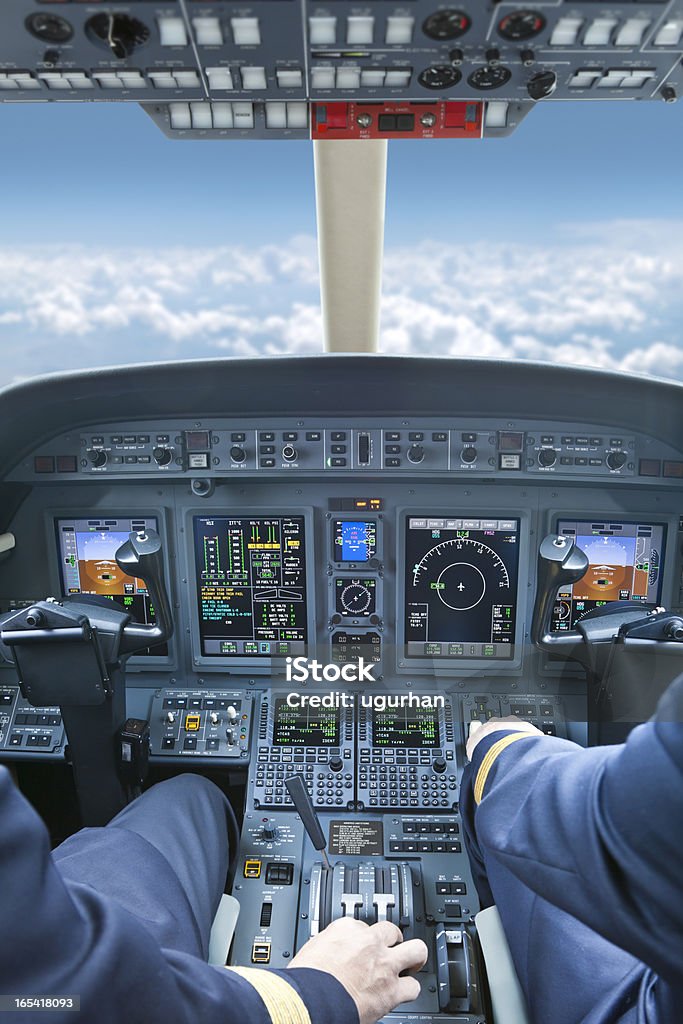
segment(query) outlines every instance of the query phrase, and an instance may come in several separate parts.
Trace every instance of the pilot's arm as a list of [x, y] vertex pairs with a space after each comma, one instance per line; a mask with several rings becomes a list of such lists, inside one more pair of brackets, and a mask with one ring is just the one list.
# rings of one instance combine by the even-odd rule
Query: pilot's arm
[[[51, 856], [48, 833], [39, 817], [14, 786], [7, 770], [0, 766], [0, 866], [2, 882], [0, 905], [0, 996], [79, 996], [81, 1013], [50, 1011], [54, 1024], [80, 1019], [106, 1024], [280, 1024], [372, 1024], [400, 1002], [416, 998], [420, 986], [414, 977], [399, 977], [403, 971], [420, 969], [428, 951], [419, 940], [402, 943], [399, 929], [387, 922], [372, 928], [357, 921], [338, 922], [302, 948], [289, 969], [225, 968], [208, 965], [199, 956], [162, 946], [136, 915], [107, 893], [106, 865], [117, 854], [117, 827], [80, 832], [88, 851], [90, 884], [74, 881], [73, 874], [64, 876]], [[44, 1012], [20, 1011], [2, 1017], [25, 1024], [44, 1019]], [[146, 875], [145, 844], [140, 839], [136, 885]], [[95, 863], [101, 857], [103, 866], [101, 892]], [[131, 836], [128, 832], [125, 846], [129, 856]], [[119, 887], [116, 895], [126, 897]]]
[[522, 731], [503, 722], [485, 726], [472, 736], [467, 750], [471, 758], [465, 783], [478, 846], [487, 865], [496, 860], [532, 891], [642, 961], [677, 988], [683, 986], [683, 879], [681, 853], [683, 846], [683, 676], [663, 696], [654, 720], [635, 729], [624, 745], [584, 749], [567, 741], [546, 737], [530, 726]]

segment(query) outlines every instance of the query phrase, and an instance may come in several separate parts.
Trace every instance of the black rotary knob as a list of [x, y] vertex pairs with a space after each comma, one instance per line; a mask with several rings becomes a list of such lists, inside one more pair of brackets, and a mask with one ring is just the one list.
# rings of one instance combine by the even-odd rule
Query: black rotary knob
[[343, 770], [343, 762], [340, 756], [335, 756], [330, 759], [329, 766], [332, 771], [337, 773]]
[[445, 772], [447, 768], [447, 763], [445, 759], [441, 756], [435, 758], [432, 766], [435, 773], [441, 774]]
[[608, 453], [606, 460], [607, 465], [610, 470], [620, 470], [627, 463], [627, 454], [622, 451], [613, 451]]
[[173, 457], [171, 448], [158, 447], [153, 450], [153, 457], [156, 463], [160, 466], [165, 466], [169, 465]]
[[293, 462], [297, 460], [298, 454], [297, 449], [291, 444], [286, 444], [282, 450], [282, 457], [284, 461], [289, 462]]
[[556, 463], [557, 453], [554, 448], [543, 448], [539, 451], [538, 458], [539, 466], [546, 468], [552, 467]]
[[471, 446], [466, 446], [461, 453], [461, 460], [465, 463], [470, 464], [476, 461], [477, 457], [477, 449]]
[[236, 463], [241, 463], [245, 461], [246, 455], [246, 451], [242, 448], [238, 446], [233, 446], [230, 450], [230, 457], [232, 461]]
[[97, 468], [100, 468], [106, 465], [107, 461], [107, 452], [101, 449], [90, 449], [87, 454], [89, 460], [92, 465]]
[[407, 455], [408, 461], [414, 464], [419, 464], [424, 460], [425, 454], [423, 446], [419, 444], [413, 444], [408, 448]]

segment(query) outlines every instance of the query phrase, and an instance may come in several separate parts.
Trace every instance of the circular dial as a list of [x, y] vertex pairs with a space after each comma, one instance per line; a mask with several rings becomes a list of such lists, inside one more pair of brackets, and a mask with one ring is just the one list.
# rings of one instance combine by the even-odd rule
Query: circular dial
[[457, 84], [462, 78], [461, 72], [451, 65], [434, 65], [421, 72], [418, 78], [419, 83], [424, 87], [428, 89], [437, 91], [449, 88]]
[[64, 18], [56, 14], [40, 12], [36, 12], [28, 17], [25, 22], [27, 30], [37, 38], [45, 42], [62, 43], [67, 42], [73, 36], [73, 29], [70, 23]]
[[460, 612], [472, 610], [480, 604], [486, 593], [487, 581], [494, 581], [501, 589], [510, 587], [509, 574], [506, 565], [494, 550], [482, 542], [467, 537], [458, 537], [439, 543], [428, 551], [413, 569], [413, 587], [428, 580], [430, 588], [435, 590], [441, 602], [449, 609]]
[[422, 28], [424, 33], [432, 39], [441, 40], [449, 40], [461, 37], [468, 31], [472, 23], [468, 15], [464, 11], [450, 9], [434, 13], [424, 21]]
[[505, 38], [512, 41], [519, 41], [531, 39], [540, 33], [545, 26], [546, 20], [540, 13], [532, 10], [520, 10], [511, 13], [502, 18], [498, 25], [498, 33]]
[[374, 603], [374, 597], [369, 587], [359, 581], [352, 580], [342, 587], [338, 595], [338, 608], [343, 613], [353, 616], [369, 614], [371, 607]]
[[613, 451], [608, 453], [606, 460], [608, 467], [612, 470], [617, 470], [622, 468], [625, 464], [627, 460], [627, 454], [621, 451]]
[[150, 30], [144, 23], [137, 19], [124, 14], [100, 13], [90, 18], [85, 25], [85, 32], [92, 42], [110, 50], [114, 57], [121, 59], [128, 57], [138, 48], [146, 43], [150, 37]]
[[511, 77], [511, 73], [510, 69], [504, 66], [498, 66], [486, 65], [476, 70], [469, 76], [468, 83], [472, 88], [483, 91], [490, 91], [501, 87], [509, 81]]

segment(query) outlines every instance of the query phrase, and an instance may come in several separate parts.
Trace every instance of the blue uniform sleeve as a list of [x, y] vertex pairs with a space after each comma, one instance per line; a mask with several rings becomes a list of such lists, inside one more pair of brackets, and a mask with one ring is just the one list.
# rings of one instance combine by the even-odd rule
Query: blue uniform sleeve
[[[683, 708], [683, 701], [670, 693], [661, 705], [658, 720], [637, 727], [622, 746], [584, 749], [568, 741], [516, 732], [500, 732], [487, 737], [476, 746], [469, 772], [477, 807], [474, 816], [477, 841], [486, 859], [494, 857], [534, 892], [644, 962], [673, 985], [683, 985], [683, 960], [680, 955], [683, 928], [683, 877], [681, 873], [681, 850], [683, 846], [683, 723], [677, 709]], [[678, 696], [683, 699], [683, 680], [676, 684]]]
[[[328, 973], [307, 969], [284, 971], [255, 969], [240, 971], [211, 966], [194, 956], [160, 948], [151, 934], [131, 914], [87, 885], [63, 880], [52, 861], [48, 835], [39, 817], [14, 786], [7, 770], [0, 766], [0, 859], [3, 887], [0, 903], [0, 930], [3, 952], [0, 962], [0, 995], [79, 995], [81, 1002], [81, 1018], [103, 1024], [198, 1024], [269, 1024], [276, 1019], [283, 1024], [358, 1024], [356, 1005], [341, 984]], [[43, 1012], [20, 1011], [6, 1014], [7, 1024], [15, 1017], [18, 1024], [32, 1024], [44, 1018]], [[74, 1013], [50, 1011], [51, 1024], [73, 1024]]]

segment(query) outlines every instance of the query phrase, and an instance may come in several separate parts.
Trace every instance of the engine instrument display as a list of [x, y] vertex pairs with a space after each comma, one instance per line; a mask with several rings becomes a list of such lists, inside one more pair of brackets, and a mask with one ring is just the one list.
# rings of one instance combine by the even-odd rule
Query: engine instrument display
[[340, 712], [338, 708], [330, 709], [293, 708], [288, 705], [286, 698], [278, 698], [275, 702], [274, 710], [273, 745], [292, 747], [298, 746], [305, 747], [321, 746], [326, 747], [337, 747], [340, 743]]
[[306, 552], [304, 516], [275, 516], [262, 517], [194, 517], [195, 558], [201, 647], [202, 655], [228, 657], [281, 657], [304, 654], [307, 636]]
[[611, 601], [639, 601], [656, 604], [660, 602], [666, 525], [659, 524], [603, 520], [562, 521], [558, 522], [557, 533], [573, 539], [589, 558], [589, 567], [583, 578], [571, 586], [560, 589], [554, 606], [551, 627], [554, 631], [569, 631], [587, 613]]
[[[55, 524], [58, 544], [62, 591], [65, 596], [82, 594], [95, 595], [108, 598], [131, 614], [135, 621], [146, 624], [155, 622], [155, 614], [144, 581], [127, 575], [119, 567], [115, 559], [116, 550], [128, 539], [130, 533], [149, 529], [158, 530], [156, 517], [103, 517], [83, 519], [56, 519]], [[157, 657], [168, 655], [168, 646], [164, 643], [149, 649], [142, 654]]]
[[435, 708], [406, 708], [399, 711], [373, 711], [372, 726], [373, 747], [436, 748], [440, 747], [440, 734], [438, 712]]
[[494, 519], [409, 516], [406, 521], [406, 553], [404, 586], [405, 632], [405, 656], [411, 658], [473, 658], [508, 659], [513, 657], [516, 617], [520, 523], [520, 519]]
[[377, 544], [377, 527], [375, 521], [344, 520], [335, 520], [334, 527], [334, 561], [341, 563], [362, 563], [370, 561], [375, 556]]

